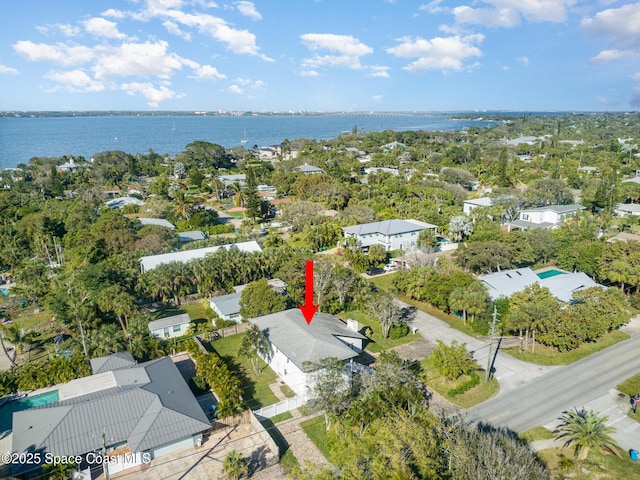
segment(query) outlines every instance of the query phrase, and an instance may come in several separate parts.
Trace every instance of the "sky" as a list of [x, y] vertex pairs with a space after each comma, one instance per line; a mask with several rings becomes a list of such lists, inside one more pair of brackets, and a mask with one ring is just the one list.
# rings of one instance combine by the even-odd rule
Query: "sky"
[[0, 110], [63, 110], [292, 111], [465, 111], [482, 110], [555, 111], [636, 111], [640, 109], [640, 3], [612, 0], [430, 0], [248, 0], [18, 0], [4, 3], [0, 23], [0, 85]]

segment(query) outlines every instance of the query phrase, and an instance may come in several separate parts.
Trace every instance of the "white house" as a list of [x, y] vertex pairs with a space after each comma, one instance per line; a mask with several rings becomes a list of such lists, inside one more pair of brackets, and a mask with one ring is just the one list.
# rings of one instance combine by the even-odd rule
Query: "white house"
[[329, 314], [317, 312], [308, 325], [300, 310], [296, 308], [248, 320], [263, 331], [269, 340], [272, 348], [271, 356], [265, 360], [269, 365], [285, 382], [298, 395], [306, 396], [311, 379], [305, 371], [306, 362], [317, 363], [325, 358], [334, 357], [346, 361], [357, 357], [364, 349], [366, 338], [357, 331], [357, 324], [351, 324], [351, 328], [339, 319]]
[[[234, 293], [211, 298], [208, 300], [212, 309], [221, 319], [233, 321], [239, 323], [243, 320], [240, 314], [240, 301], [242, 292], [247, 285], [234, 286]], [[276, 279], [269, 279], [267, 282], [271, 289], [277, 293], [284, 294], [286, 291], [287, 284], [280, 279], [274, 278]]]
[[[242, 319], [240, 312], [240, 304], [241, 292], [235, 292], [233, 293], [211, 298], [208, 300], [212, 309], [221, 319], [233, 321], [237, 323], [241, 323]], [[214, 323], [215, 325], [215, 318]]]
[[190, 324], [190, 318], [188, 314], [181, 314], [163, 318], [149, 322], [148, 329], [149, 327], [150, 334], [162, 339], [179, 337], [185, 334]]
[[432, 229], [435, 235], [438, 226], [412, 219], [404, 220], [395, 219], [358, 225], [343, 228], [345, 239], [354, 238], [359, 242], [360, 246], [367, 249], [373, 245], [382, 245], [387, 251], [394, 250], [402, 250], [412, 246], [416, 246], [419, 233], [427, 229]]
[[522, 210], [519, 215], [519, 219], [507, 223], [509, 229], [513, 227], [525, 230], [540, 228], [553, 228], [559, 226], [568, 218], [576, 215], [580, 211], [586, 209], [582, 205], [572, 204], [570, 205], [552, 205], [529, 209]]
[[621, 203], [616, 205], [615, 212], [618, 215], [623, 217], [628, 216], [640, 216], [640, 204], [625, 204]]
[[480, 197], [480, 198], [465, 200], [463, 203], [463, 214], [467, 215], [474, 209], [480, 207], [489, 207], [493, 205], [493, 199], [490, 197]]

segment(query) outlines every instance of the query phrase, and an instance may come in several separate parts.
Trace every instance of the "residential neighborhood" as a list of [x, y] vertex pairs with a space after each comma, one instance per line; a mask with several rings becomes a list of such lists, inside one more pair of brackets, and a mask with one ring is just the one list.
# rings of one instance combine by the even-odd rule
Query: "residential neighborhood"
[[84, 157], [37, 158], [17, 169], [0, 171], [0, 270], [0, 430], [1, 478], [153, 479], [157, 478], [358, 479], [383, 478], [478, 478], [521, 479], [570, 478], [636, 478], [640, 445], [640, 357], [640, 224], [638, 220], [638, 114], [495, 115], [492, 125], [459, 131], [345, 132], [331, 140], [290, 139], [280, 145], [228, 148], [197, 140], [175, 156], [112, 150]]

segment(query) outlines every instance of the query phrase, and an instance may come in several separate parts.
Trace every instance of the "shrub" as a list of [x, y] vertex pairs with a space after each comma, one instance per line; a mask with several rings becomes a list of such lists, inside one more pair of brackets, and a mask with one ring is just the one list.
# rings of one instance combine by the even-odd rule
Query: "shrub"
[[393, 325], [390, 327], [389, 336], [390, 339], [397, 339], [401, 338], [405, 336], [409, 333], [409, 327], [404, 323], [397, 325]]

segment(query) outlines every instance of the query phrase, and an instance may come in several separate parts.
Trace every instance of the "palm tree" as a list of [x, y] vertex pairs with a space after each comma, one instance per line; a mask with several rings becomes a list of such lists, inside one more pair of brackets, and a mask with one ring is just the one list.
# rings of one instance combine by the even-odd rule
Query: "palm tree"
[[555, 439], [564, 439], [565, 441], [563, 448], [573, 444], [574, 448], [574, 456], [579, 460], [586, 460], [590, 448], [605, 447], [614, 452], [615, 442], [610, 435], [616, 432], [616, 428], [605, 425], [609, 417], [599, 417], [595, 411], [587, 411], [584, 409], [564, 412], [559, 427], [560, 434]]
[[239, 348], [239, 355], [248, 357], [253, 367], [256, 374], [260, 374], [259, 361], [259, 356], [267, 360], [267, 362], [271, 354], [271, 344], [261, 329], [257, 325], [253, 324], [246, 332]]

